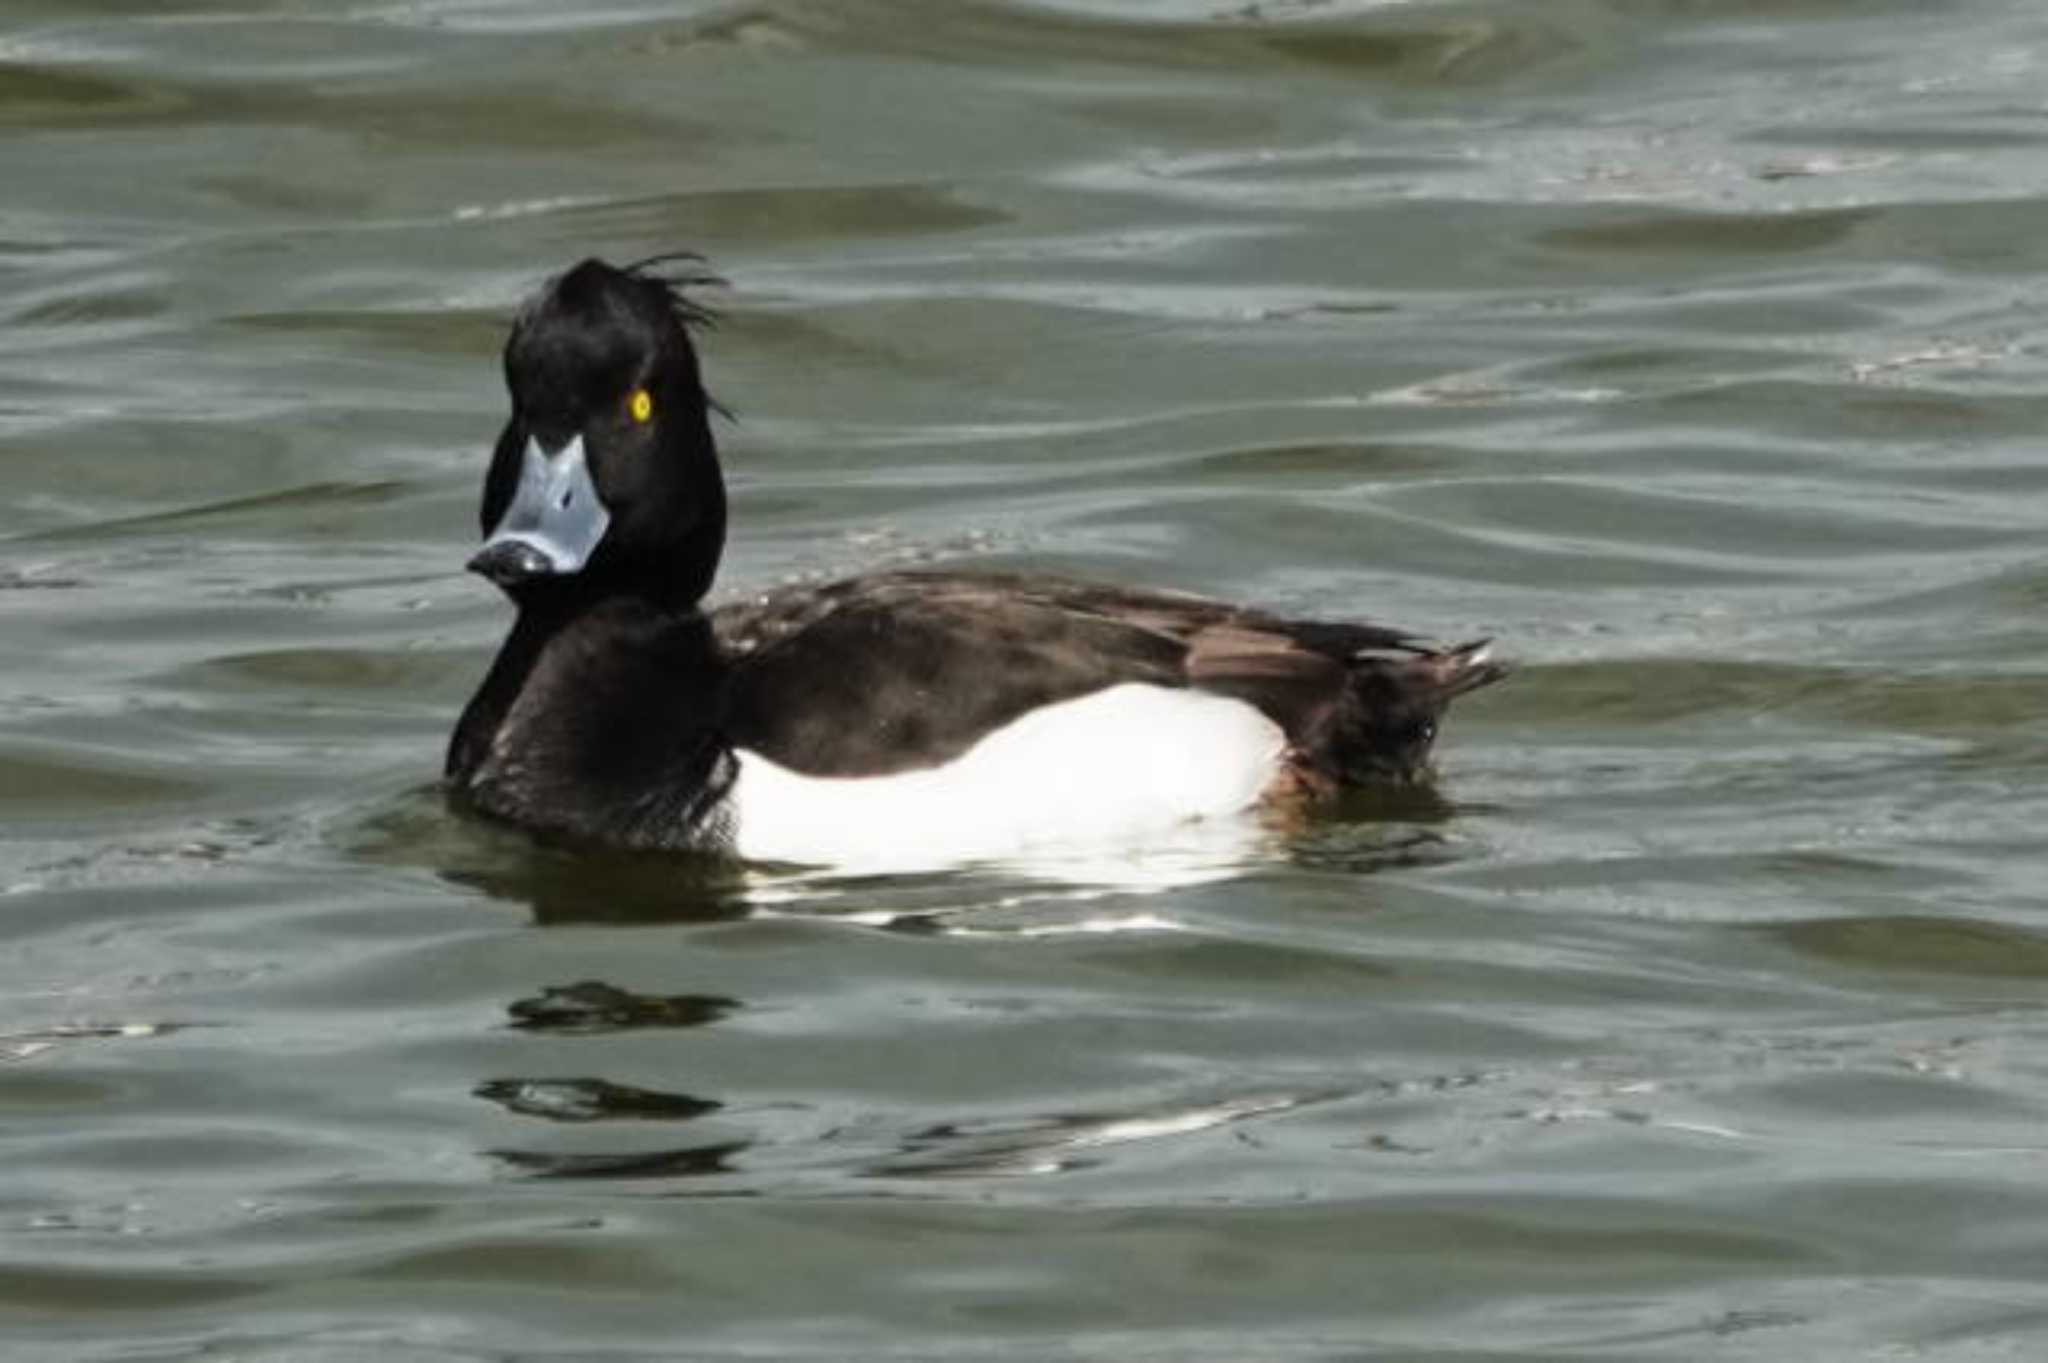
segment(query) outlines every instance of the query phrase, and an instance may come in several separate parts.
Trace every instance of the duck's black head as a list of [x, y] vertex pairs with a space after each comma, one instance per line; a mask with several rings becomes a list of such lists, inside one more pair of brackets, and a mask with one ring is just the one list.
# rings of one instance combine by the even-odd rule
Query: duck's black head
[[724, 492], [708, 423], [708, 403], [688, 328], [706, 315], [683, 297], [678, 284], [639, 267], [620, 268], [589, 258], [548, 282], [519, 312], [503, 356], [512, 413], [498, 439], [484, 487], [479, 517], [486, 544], [468, 563], [523, 605], [631, 594], [674, 607], [692, 605], [708, 590], [722, 550], [725, 520]]

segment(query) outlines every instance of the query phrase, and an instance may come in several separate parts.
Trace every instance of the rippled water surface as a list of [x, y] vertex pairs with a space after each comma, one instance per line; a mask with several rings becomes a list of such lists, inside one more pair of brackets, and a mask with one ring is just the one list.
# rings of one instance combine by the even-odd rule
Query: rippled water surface
[[[12, 0], [0, 27], [0, 1295], [9, 1360], [2035, 1358], [2048, 1348], [2048, 855], [2047, 515], [2048, 13], [2030, 0], [1259, 0], [767, 0], [735, 4]], [[1523, 668], [1455, 715], [1434, 794], [1360, 799], [1298, 840], [1233, 863], [1173, 859], [895, 879], [749, 879], [549, 850], [446, 812], [432, 789], [445, 734], [508, 618], [487, 584], [463, 574], [483, 457], [503, 412], [495, 352], [515, 301], [572, 259], [697, 248], [727, 280], [707, 354], [736, 501], [724, 590], [914, 561], [1052, 568], [1503, 640]]]

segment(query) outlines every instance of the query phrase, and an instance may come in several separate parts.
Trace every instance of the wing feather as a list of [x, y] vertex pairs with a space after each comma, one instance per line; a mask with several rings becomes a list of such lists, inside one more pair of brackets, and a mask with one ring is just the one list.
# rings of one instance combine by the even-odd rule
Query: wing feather
[[1188, 595], [1005, 574], [902, 572], [792, 588], [728, 605], [711, 615], [714, 632], [732, 671], [727, 735], [738, 746], [810, 775], [870, 775], [940, 765], [1029, 710], [1129, 682], [1196, 688], [1246, 701], [1276, 721], [1296, 747], [1315, 747], [1338, 721], [1356, 659], [1371, 652], [1430, 656], [1434, 650], [1409, 635], [1370, 624], [1302, 622]]

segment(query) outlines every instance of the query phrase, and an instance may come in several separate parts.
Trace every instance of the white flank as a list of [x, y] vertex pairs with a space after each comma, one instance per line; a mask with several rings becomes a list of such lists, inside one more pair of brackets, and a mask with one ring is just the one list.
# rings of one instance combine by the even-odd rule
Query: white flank
[[1135, 841], [1196, 821], [1249, 809], [1275, 774], [1286, 743], [1280, 728], [1248, 704], [1212, 694], [1131, 683], [1029, 712], [941, 767], [876, 777], [842, 778], [803, 776], [744, 749], [737, 753], [740, 769], [731, 797], [738, 854], [745, 859], [894, 870], [1010, 858], [1062, 848]]

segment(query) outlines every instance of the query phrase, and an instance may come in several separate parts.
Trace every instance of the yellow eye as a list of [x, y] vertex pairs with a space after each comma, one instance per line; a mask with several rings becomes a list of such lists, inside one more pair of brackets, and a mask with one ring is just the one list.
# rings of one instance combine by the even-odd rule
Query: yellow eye
[[635, 389], [630, 396], [628, 406], [632, 419], [637, 423], [644, 423], [651, 419], [654, 407], [651, 395], [644, 389]]

